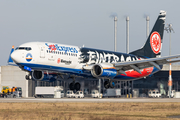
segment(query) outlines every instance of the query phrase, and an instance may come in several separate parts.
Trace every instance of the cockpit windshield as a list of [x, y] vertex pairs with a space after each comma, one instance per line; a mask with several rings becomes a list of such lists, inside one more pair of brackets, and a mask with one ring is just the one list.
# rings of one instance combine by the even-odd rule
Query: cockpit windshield
[[14, 50], [28, 50], [26, 51], [32, 50], [31, 47], [18, 47]]

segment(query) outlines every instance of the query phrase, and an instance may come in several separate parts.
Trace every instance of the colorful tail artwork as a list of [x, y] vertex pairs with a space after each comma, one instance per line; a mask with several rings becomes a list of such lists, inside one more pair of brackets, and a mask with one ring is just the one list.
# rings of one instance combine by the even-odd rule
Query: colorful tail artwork
[[145, 44], [142, 48], [132, 52], [130, 54], [136, 55], [140, 57], [151, 58], [157, 57], [161, 55], [161, 51], [163, 38], [164, 30], [165, 21], [166, 13], [165, 11], [160, 11], [160, 13], [152, 30]]

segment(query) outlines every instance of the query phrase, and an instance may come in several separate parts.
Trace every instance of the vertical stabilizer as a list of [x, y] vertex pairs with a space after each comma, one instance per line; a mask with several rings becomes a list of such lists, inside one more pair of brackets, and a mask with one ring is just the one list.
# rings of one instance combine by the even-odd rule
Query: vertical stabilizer
[[141, 57], [145, 57], [152, 58], [157, 57], [161, 55], [161, 51], [163, 39], [164, 29], [166, 14], [166, 12], [162, 10], [161, 10], [159, 15], [151, 32], [149, 35], [149, 36], [145, 44], [142, 48], [132, 52], [130, 54], [136, 55]]

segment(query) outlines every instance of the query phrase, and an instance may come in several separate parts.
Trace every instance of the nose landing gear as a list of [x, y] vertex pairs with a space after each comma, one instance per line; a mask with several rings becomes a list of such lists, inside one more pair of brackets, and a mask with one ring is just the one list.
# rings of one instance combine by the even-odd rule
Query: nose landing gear
[[32, 78], [33, 77], [29, 74], [25, 76], [26, 80], [31, 80]]

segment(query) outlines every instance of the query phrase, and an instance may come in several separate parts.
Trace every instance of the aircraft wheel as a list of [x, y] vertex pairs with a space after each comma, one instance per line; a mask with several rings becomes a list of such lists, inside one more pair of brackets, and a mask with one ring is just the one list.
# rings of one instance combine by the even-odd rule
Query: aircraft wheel
[[74, 84], [72, 83], [71, 82], [69, 86], [70, 90], [74, 90]]
[[27, 75], [25, 76], [26, 80], [31, 80], [32, 79], [31, 75]]
[[105, 81], [104, 84], [104, 86], [107, 90], [109, 87], [109, 81]]
[[29, 74], [29, 79], [32, 80], [32, 76], [30, 75]]
[[115, 82], [111, 80], [109, 84], [110, 87], [113, 88], [115, 87]]
[[77, 82], [76, 84], [75, 82], [74, 88], [76, 91], [80, 90], [81, 85], [79, 85], [81, 84]]
[[26, 80], [29, 80], [29, 76], [27, 75], [25, 76]]

